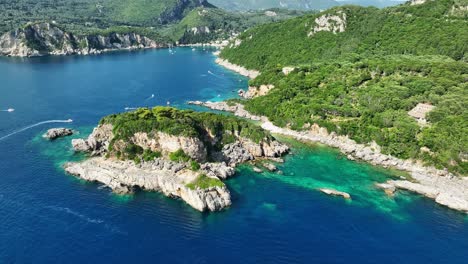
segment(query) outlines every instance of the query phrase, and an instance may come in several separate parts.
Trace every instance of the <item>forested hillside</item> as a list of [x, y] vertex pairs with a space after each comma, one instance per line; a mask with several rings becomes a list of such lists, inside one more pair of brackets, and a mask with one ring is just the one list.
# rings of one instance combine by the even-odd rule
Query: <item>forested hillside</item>
[[370, 6], [383, 7], [395, 5], [404, 2], [404, 0], [348, 0], [344, 1], [336, 0], [210, 0], [208, 1], [218, 7], [228, 10], [244, 11], [249, 10], [259, 10], [273, 8], [284, 8], [292, 10], [322, 10], [345, 4], [350, 4], [366, 6]]
[[205, 42], [217, 39], [230, 37], [233, 33], [239, 33], [253, 26], [286, 19], [304, 14], [299, 11], [292, 11], [276, 9], [269, 12], [261, 11], [254, 11], [239, 13], [232, 13], [215, 7], [204, 0], [104, 0], [100, 1], [94, 0], [37, 0], [33, 1], [25, 0], [16, 0], [8, 1], [0, 0], [0, 35], [8, 31], [22, 27], [28, 23], [49, 22], [59, 26], [68, 32], [72, 32], [76, 35], [101, 34], [131, 32], [142, 34], [158, 41], [174, 42], [179, 41], [184, 43]]
[[[267, 116], [277, 125], [290, 127], [297, 130], [307, 129], [311, 124], [316, 123], [340, 134], [347, 135], [359, 142], [364, 143], [374, 141], [381, 146], [383, 152], [397, 157], [419, 159], [464, 175], [468, 173], [468, 66], [466, 62], [468, 37], [467, 12], [468, 0], [429, 0], [422, 4], [407, 4], [382, 10], [352, 6], [334, 8], [325, 12], [258, 27], [243, 33], [237, 42], [224, 50], [221, 55], [231, 62], [263, 71], [259, 77], [251, 81], [251, 86], [258, 87], [262, 84], [272, 84], [276, 86], [267, 95], [243, 102], [251, 112]], [[434, 109], [421, 118], [427, 123], [410, 116], [409, 112], [420, 103]]]
[[335, 6], [339, 5], [339, 2], [334, 0], [212, 0], [209, 2], [218, 7], [228, 10], [246, 11], [247, 10], [259, 10], [273, 8], [285, 8], [293, 10], [315, 10], [326, 9]]
[[414, 6], [406, 5], [383, 9], [350, 6], [333, 8], [317, 15], [309, 15], [286, 21], [255, 28], [243, 34], [238, 38], [243, 42], [240, 46], [223, 50], [223, 56], [234, 63], [245, 65], [249, 68], [260, 69], [281, 65], [308, 63], [314, 61], [344, 59], [351, 60], [362, 56], [400, 54], [427, 55], [446, 55], [457, 60], [462, 60], [466, 58], [468, 35], [466, 10], [463, 14], [461, 7], [467, 0], [437, 0]]

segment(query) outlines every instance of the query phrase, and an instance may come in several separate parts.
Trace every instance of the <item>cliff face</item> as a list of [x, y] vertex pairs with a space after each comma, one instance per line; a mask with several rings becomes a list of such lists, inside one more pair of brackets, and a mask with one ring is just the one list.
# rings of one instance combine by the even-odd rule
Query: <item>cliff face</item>
[[[275, 158], [279, 157], [288, 151], [288, 147], [272, 139], [255, 142], [249, 139], [235, 135], [236, 139], [234, 143], [224, 144], [221, 150], [216, 151], [208, 146], [212, 143], [221, 143], [215, 135], [211, 135], [208, 141], [193, 137], [171, 135], [160, 131], [142, 132], [136, 132], [125, 141], [114, 135], [112, 124], [104, 123], [95, 128], [90, 136], [86, 139], [76, 139], [71, 141], [75, 150], [89, 153], [93, 157], [78, 163], [69, 163], [64, 166], [65, 171], [85, 180], [99, 182], [107, 186], [117, 193], [130, 193], [135, 189], [159, 191], [169, 197], [179, 198], [199, 211], [219, 211], [231, 205], [230, 192], [221, 180], [227, 179], [235, 174], [235, 165], [248, 161], [263, 158]], [[159, 158], [143, 159], [137, 155], [137, 162], [128, 160], [120, 160], [114, 153], [121, 153], [127, 150], [129, 146], [137, 146], [145, 151], [162, 154]], [[187, 155], [190, 160], [169, 161], [170, 154], [181, 150]], [[194, 162], [199, 165], [194, 167]], [[210, 160], [215, 162], [206, 162]]]
[[9, 56], [25, 57], [51, 55], [71, 55], [76, 54], [80, 55], [97, 54], [111, 50], [152, 48], [156, 48], [164, 46], [164, 44], [159, 44], [149, 38], [133, 33], [117, 34], [119, 33], [112, 33], [107, 36], [98, 35], [78, 36], [65, 31], [54, 25], [49, 23], [30, 24], [25, 27], [6, 33], [0, 37], [0, 55]]
[[214, 186], [207, 188], [199, 188], [193, 189], [186, 186], [197, 179], [198, 174], [181, 166], [177, 166], [168, 161], [160, 160], [137, 165], [130, 161], [122, 161], [110, 159], [106, 159], [102, 157], [95, 157], [80, 163], [69, 163], [65, 165], [65, 170], [69, 173], [88, 181], [94, 181], [102, 183], [111, 188], [114, 192], [121, 193], [130, 193], [135, 188], [151, 191], [159, 191], [169, 197], [179, 198], [183, 200], [192, 207], [200, 211], [218, 211], [231, 205], [230, 193], [224, 184], [220, 186]]

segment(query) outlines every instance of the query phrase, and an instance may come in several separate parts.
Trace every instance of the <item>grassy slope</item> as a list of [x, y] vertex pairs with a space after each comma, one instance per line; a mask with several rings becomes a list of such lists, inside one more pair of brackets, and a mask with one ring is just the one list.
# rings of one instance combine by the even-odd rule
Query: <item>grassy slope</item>
[[[466, 161], [468, 145], [468, 88], [468, 68], [466, 61], [468, 37], [466, 12], [452, 12], [452, 5], [466, 5], [467, 0], [439, 0], [418, 6], [405, 5], [382, 10], [349, 6], [332, 9], [326, 13], [344, 10], [349, 17], [346, 32], [337, 34], [321, 32], [310, 38], [306, 36], [316, 16], [311, 15], [252, 29], [241, 35], [242, 43], [239, 47], [225, 49], [221, 55], [235, 63], [262, 70], [263, 74], [250, 84], [255, 85], [271, 83], [277, 87], [266, 96], [254, 99], [245, 103], [248, 109], [254, 113], [266, 115], [276, 123], [283, 126], [288, 124], [299, 131], [307, 123], [317, 123], [341, 134], [346, 134], [360, 142], [378, 141], [384, 152], [403, 158], [417, 158], [464, 175], [468, 173], [468, 165]], [[429, 114], [430, 126], [421, 128], [406, 113], [420, 102], [433, 104], [437, 108]], [[282, 67], [290, 65], [299, 67], [287, 77], [281, 72]], [[420, 147], [428, 147], [433, 153], [422, 151]]]

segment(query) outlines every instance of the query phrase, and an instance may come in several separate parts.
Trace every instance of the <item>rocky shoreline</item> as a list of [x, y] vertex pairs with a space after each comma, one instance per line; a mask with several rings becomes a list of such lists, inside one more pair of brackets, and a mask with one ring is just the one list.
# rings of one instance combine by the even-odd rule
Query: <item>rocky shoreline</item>
[[[201, 189], [202, 188], [193, 189], [189, 188], [188, 184], [196, 180], [199, 174], [188, 169], [186, 164], [179, 164], [161, 159], [136, 165], [133, 161], [123, 161], [101, 157], [94, 157], [79, 163], [68, 163], [64, 165], [65, 171], [86, 181], [99, 182], [110, 188], [115, 192], [121, 194], [131, 193], [136, 189], [161, 192], [168, 197], [181, 199], [194, 208], [200, 211], [218, 211], [230, 206], [231, 202], [230, 192], [225, 185]], [[229, 172], [228, 176], [234, 175], [234, 169], [227, 167], [225, 169]]]
[[251, 79], [253, 79], [259, 76], [260, 74], [260, 72], [255, 70], [249, 70], [244, 67], [230, 63], [228, 60], [220, 59], [222, 58], [217, 58], [215, 62], [220, 65], [230, 70], [231, 70]]
[[144, 36], [134, 33], [111, 33], [108, 35], [91, 35], [79, 36], [63, 30], [56, 25], [51, 23], [37, 23], [28, 25], [22, 28], [6, 33], [0, 37], [0, 55], [12, 57], [32, 57], [52, 55], [89, 55], [121, 50], [149, 49], [166, 47], [166, 44], [158, 43]]
[[[64, 168], [67, 173], [88, 181], [99, 182], [110, 188], [117, 193], [131, 193], [137, 189], [152, 191], [158, 191], [169, 197], [181, 199], [194, 208], [200, 211], [219, 211], [231, 205], [230, 192], [222, 181], [234, 175], [237, 164], [260, 159], [269, 159], [276, 160], [288, 151], [289, 147], [274, 140], [255, 142], [247, 138], [239, 137], [233, 143], [225, 144], [219, 152], [210, 152], [209, 157], [210, 162], [205, 161], [209, 158], [206, 146], [196, 138], [170, 135], [160, 132], [154, 132], [150, 138], [147, 133], [137, 132], [131, 139], [132, 144], [151, 152], [159, 151], [159, 157], [148, 160], [122, 160], [110, 155], [110, 146], [114, 137], [112, 124], [101, 124], [93, 130], [92, 134], [86, 139], [73, 139], [72, 144], [75, 151], [88, 153], [91, 157], [81, 162], [64, 164]], [[177, 151], [183, 151], [191, 160], [181, 160], [175, 161], [169, 160], [167, 156]], [[118, 142], [113, 145], [114, 150], [124, 142]]]
[[445, 170], [439, 170], [435, 168], [422, 165], [421, 162], [410, 160], [402, 160], [386, 154], [382, 154], [379, 147], [375, 144], [366, 145], [357, 143], [353, 140], [346, 136], [340, 136], [333, 132], [329, 133], [325, 128], [321, 128], [316, 124], [311, 125], [309, 129], [305, 131], [295, 131], [290, 129], [278, 127], [273, 124], [265, 117], [253, 115], [244, 109], [243, 105], [239, 104], [228, 104], [225, 102], [204, 102], [197, 101], [188, 103], [205, 107], [216, 110], [230, 112], [237, 116], [261, 122], [262, 128], [272, 133], [287, 136], [303, 142], [316, 142], [330, 146], [338, 149], [351, 160], [360, 160], [386, 168], [391, 168], [410, 173], [413, 182], [406, 180], [391, 180], [387, 182], [387, 187], [406, 190], [420, 194], [435, 200], [439, 204], [446, 206], [452, 209], [468, 213], [468, 179], [459, 177], [450, 173]]

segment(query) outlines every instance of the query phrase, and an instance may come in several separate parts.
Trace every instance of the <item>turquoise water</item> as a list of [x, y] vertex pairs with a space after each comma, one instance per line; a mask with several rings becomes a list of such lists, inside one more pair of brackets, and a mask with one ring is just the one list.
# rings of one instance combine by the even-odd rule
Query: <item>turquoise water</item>
[[[390, 198], [374, 187], [374, 182], [382, 182], [395, 176], [392, 172], [347, 160], [336, 151], [322, 146], [306, 146], [291, 142], [293, 151], [279, 167], [283, 174], [253, 172], [249, 166], [240, 166], [237, 176], [227, 182], [233, 197], [233, 206], [225, 211], [213, 214], [199, 213], [180, 201], [169, 199], [157, 193], [140, 193], [130, 196], [117, 196], [99, 184], [83, 182], [62, 172], [62, 162], [84, 158], [72, 152], [68, 138], [50, 142], [42, 139], [41, 135], [46, 129], [64, 124], [45, 124], [14, 134], [18, 130], [48, 120], [74, 120], [70, 127], [80, 132], [73, 137], [86, 136], [102, 116], [133, 107], [169, 104], [184, 107], [187, 100], [219, 100], [236, 96], [236, 91], [247, 85], [247, 80], [214, 64], [214, 58], [210, 51], [183, 49], [176, 49], [177, 53], [171, 56], [167, 50], [116, 53], [99, 56], [23, 59], [0, 59], [0, 111], [15, 107], [15, 113], [0, 112], [0, 137], [14, 133], [0, 142], [0, 263], [94, 263], [98, 262], [127, 263], [137, 261], [179, 263], [435, 263], [466, 263], [468, 244], [468, 222], [466, 216], [437, 205], [428, 199], [406, 193]], [[316, 190], [324, 187], [347, 191], [353, 196], [351, 201], [325, 195]]]

